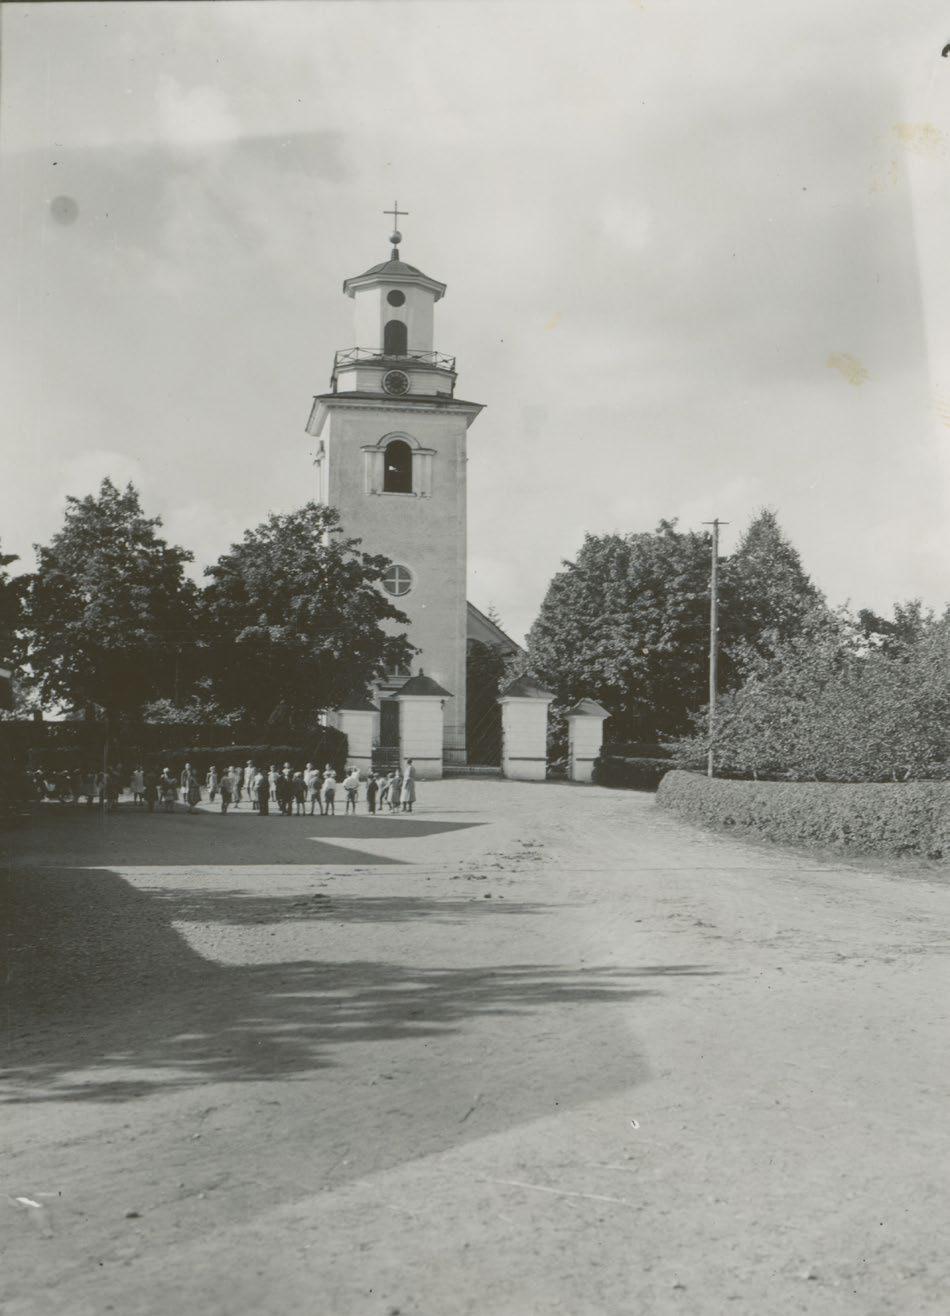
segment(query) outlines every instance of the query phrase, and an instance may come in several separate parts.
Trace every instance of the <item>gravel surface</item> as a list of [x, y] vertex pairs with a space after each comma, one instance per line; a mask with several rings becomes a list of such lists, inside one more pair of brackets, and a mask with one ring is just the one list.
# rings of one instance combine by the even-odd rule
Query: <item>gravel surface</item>
[[869, 868], [708, 836], [655, 809], [649, 795], [483, 780], [423, 784], [415, 816], [260, 819], [247, 813], [148, 816], [124, 804], [115, 815], [49, 807], [11, 836], [2, 878], [3, 1180], [0, 1305], [5, 1316], [191, 1315], [534, 1316], [616, 1313], [946, 1313], [948, 1286], [948, 893], [945, 870]]

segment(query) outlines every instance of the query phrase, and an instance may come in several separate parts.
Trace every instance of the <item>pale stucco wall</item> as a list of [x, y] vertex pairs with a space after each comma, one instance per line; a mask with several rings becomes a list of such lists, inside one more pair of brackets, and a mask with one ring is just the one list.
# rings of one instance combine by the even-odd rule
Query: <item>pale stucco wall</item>
[[440, 779], [443, 771], [443, 713], [440, 700], [429, 697], [416, 698], [411, 696], [399, 699], [400, 729], [400, 751], [403, 762], [412, 759], [418, 778]]
[[[406, 632], [411, 642], [423, 651], [413, 660], [412, 671], [422, 669], [455, 697], [445, 703], [446, 744], [464, 743], [465, 712], [466, 598], [466, 420], [463, 415], [423, 412], [380, 400], [363, 409], [333, 408], [323, 432], [326, 501], [339, 510], [345, 532], [361, 537], [366, 552], [380, 553], [409, 568], [415, 581], [410, 594], [392, 601], [408, 615], [412, 623]], [[364, 493], [364, 448], [396, 430], [432, 450], [430, 496]]]
[[540, 699], [520, 699], [514, 698], [501, 700], [503, 745], [502, 768], [505, 776], [513, 779], [544, 780], [546, 776], [547, 726], [548, 702]]
[[[428, 351], [433, 349], [434, 319], [434, 297], [430, 291], [404, 284], [389, 283], [354, 292], [354, 326], [357, 338], [353, 345], [371, 349], [380, 347], [383, 343], [385, 322], [397, 319], [407, 325], [409, 351]], [[405, 294], [406, 300], [402, 307], [391, 307], [387, 300], [388, 292], [396, 288]]]
[[372, 752], [376, 715], [372, 711], [342, 709], [335, 710], [328, 715], [328, 724], [334, 726], [348, 737], [347, 761], [348, 765], [357, 767], [363, 774], [372, 767]]
[[569, 776], [572, 781], [587, 782], [591, 781], [594, 761], [601, 749], [603, 737], [603, 718], [589, 715], [568, 717], [569, 745]]
[[[342, 367], [338, 373], [337, 392], [383, 392], [382, 382], [385, 374], [395, 366], [391, 358], [384, 366], [363, 362]], [[410, 393], [426, 395], [434, 394], [451, 395], [453, 390], [453, 375], [425, 363], [415, 363], [409, 361], [399, 366], [410, 378]]]

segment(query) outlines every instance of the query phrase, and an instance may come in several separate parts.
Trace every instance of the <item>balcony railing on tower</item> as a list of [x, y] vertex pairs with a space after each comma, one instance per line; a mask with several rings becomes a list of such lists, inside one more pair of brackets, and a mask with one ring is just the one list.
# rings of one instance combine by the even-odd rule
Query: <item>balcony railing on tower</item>
[[398, 354], [385, 351], [381, 348], [369, 349], [355, 347], [339, 350], [335, 353], [333, 370], [331, 377], [331, 388], [336, 389], [337, 376], [340, 369], [347, 366], [396, 364], [422, 365], [454, 374], [456, 361], [454, 356], [435, 351], [409, 351]]

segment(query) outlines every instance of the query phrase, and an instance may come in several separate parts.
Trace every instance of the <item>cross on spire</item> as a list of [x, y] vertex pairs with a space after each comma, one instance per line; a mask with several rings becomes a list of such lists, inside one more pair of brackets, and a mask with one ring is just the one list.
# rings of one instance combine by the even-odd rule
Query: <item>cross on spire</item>
[[400, 215], [408, 216], [409, 212], [400, 211], [398, 207], [398, 202], [394, 202], [394, 209], [381, 212], [387, 214], [392, 214], [394, 218], [394, 229], [398, 227], [398, 219]]
[[398, 220], [400, 215], [408, 216], [409, 212], [401, 211], [398, 206], [398, 201], [395, 201], [393, 209], [382, 212], [388, 215], [392, 215], [394, 220], [393, 233], [390, 240], [393, 246], [392, 258], [399, 260], [399, 255], [398, 245], [402, 237], [398, 227]]

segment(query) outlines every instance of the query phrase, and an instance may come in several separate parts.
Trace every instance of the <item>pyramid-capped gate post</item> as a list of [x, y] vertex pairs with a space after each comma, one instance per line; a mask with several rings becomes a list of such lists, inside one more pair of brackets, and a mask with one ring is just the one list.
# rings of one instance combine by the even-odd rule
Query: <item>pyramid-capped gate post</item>
[[327, 715], [327, 723], [346, 735], [348, 741], [347, 764], [357, 768], [361, 774], [368, 774], [372, 767], [372, 749], [380, 711], [364, 694], [357, 692], [347, 698], [341, 706]]
[[610, 713], [594, 700], [582, 699], [567, 712], [569, 753], [568, 775], [571, 781], [589, 783], [592, 779], [594, 762], [600, 753], [603, 741], [603, 726]]
[[402, 762], [412, 758], [419, 779], [440, 779], [443, 775], [443, 749], [445, 701], [455, 696], [421, 671], [403, 684], [394, 697], [399, 706], [399, 739]]
[[545, 781], [547, 766], [547, 737], [548, 709], [555, 696], [528, 677], [522, 675], [503, 689], [498, 699], [502, 712], [502, 771], [507, 779]]

